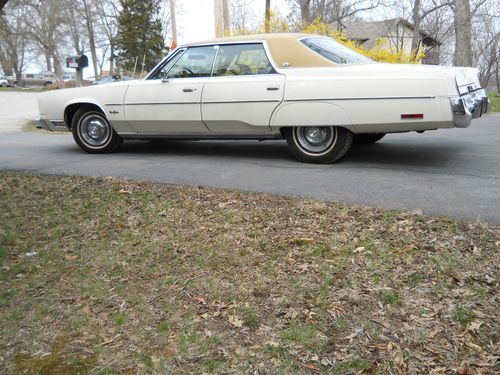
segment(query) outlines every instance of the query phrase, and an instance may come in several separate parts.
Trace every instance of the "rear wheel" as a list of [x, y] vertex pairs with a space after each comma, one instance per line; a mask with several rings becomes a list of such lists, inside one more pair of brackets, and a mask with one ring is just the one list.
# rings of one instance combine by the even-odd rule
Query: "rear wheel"
[[386, 134], [387, 133], [367, 133], [365, 134], [354, 134], [353, 141], [353, 143], [358, 144], [372, 144], [382, 139]]
[[123, 142], [123, 140], [113, 129], [103, 114], [95, 109], [83, 107], [78, 110], [73, 117], [72, 126], [72, 134], [77, 144], [85, 151], [89, 153], [108, 153], [116, 151], [120, 147]]
[[311, 163], [332, 163], [342, 158], [351, 146], [353, 135], [350, 131], [344, 128], [331, 126], [327, 127], [295, 127], [285, 129], [285, 137], [289, 148], [291, 152], [299, 161]]

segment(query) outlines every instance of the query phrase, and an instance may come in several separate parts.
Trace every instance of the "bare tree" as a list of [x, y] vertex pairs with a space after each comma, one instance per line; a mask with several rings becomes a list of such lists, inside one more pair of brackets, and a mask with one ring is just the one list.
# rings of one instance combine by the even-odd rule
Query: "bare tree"
[[29, 41], [26, 37], [26, 31], [28, 26], [25, 21], [26, 19], [26, 7], [22, 6], [19, 1], [12, 0], [7, 6], [9, 8], [8, 17], [0, 13], [0, 53], [2, 57], [1, 63], [5, 74], [11, 75], [14, 72], [18, 84], [22, 85], [22, 73], [26, 68], [28, 61], [28, 56]]
[[[111, 0], [106, 0], [104, 1], [98, 1], [95, 3], [96, 7], [96, 12], [99, 16], [100, 20], [99, 25], [100, 25], [99, 30], [105, 40], [101, 46], [109, 50], [109, 61], [110, 65], [108, 74], [113, 75], [114, 71], [114, 41], [118, 29], [117, 22], [117, 17], [119, 13], [119, 9], [115, 1]], [[99, 76], [102, 76], [102, 66], [105, 59], [105, 54], [101, 60], [101, 67]]]
[[414, 53], [418, 54], [421, 44], [421, 40], [422, 22], [427, 17], [431, 15], [442, 8], [449, 6], [451, 0], [432, 0], [425, 8], [423, 5], [421, 0], [414, 0], [413, 4], [412, 17], [414, 31], [412, 39], [412, 43], [411, 48]]
[[253, 0], [232, 0], [229, 2], [229, 6], [230, 16], [231, 20], [232, 32], [236, 34], [244, 34], [249, 32], [250, 28], [250, 21], [255, 15], [253, 12]]
[[46, 63], [46, 69], [50, 71], [54, 70], [58, 76], [62, 76], [62, 71], [61, 60], [58, 49], [64, 43], [65, 35], [64, 31], [65, 21], [64, 7], [68, 4], [55, 0], [46, 0], [42, 2], [35, 0], [22, 0], [21, 4], [27, 8], [25, 16], [27, 25], [29, 26], [24, 36], [32, 39], [38, 46], [45, 57]]
[[382, 0], [288, 0], [293, 12], [298, 13], [299, 25], [308, 25], [314, 20], [319, 18], [324, 22], [330, 24], [335, 23], [340, 31], [343, 27], [343, 21], [351, 19], [360, 13], [372, 10], [382, 4]]

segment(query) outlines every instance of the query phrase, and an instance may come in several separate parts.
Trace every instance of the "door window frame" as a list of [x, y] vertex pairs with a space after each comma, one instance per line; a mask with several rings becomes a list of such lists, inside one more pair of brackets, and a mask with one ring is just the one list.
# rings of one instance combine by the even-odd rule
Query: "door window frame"
[[[220, 78], [227, 78], [248, 77], [272, 75], [283, 75], [282, 71], [278, 67], [273, 59], [265, 40], [247, 40], [243, 41], [233, 41], [196, 44], [188, 46], [176, 48], [173, 52], [162, 60], [145, 78], [145, 80], [154, 80], [154, 76], [169, 62], [175, 58], [174, 65], [180, 57], [190, 48], [213, 46], [216, 50], [210, 74], [210, 76], [205, 78], [215, 79]], [[219, 50], [221, 46], [230, 45], [242, 45], [244, 44], [259, 44], [263, 46], [265, 55], [275, 72], [273, 73], [259, 74], [226, 76], [213, 76], [214, 69]], [[188, 78], [174, 78], [177, 79], [190, 79]]]

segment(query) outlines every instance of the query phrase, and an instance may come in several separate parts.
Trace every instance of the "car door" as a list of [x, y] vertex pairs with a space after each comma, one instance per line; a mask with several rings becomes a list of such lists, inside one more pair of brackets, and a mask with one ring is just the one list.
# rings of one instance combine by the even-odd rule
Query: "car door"
[[262, 43], [241, 43], [239, 44], [223, 44], [219, 46], [213, 71], [212, 76], [205, 85], [202, 97], [202, 119], [212, 133], [238, 134], [247, 133], [265, 133], [271, 131], [269, 124], [272, 113], [283, 99], [285, 77], [275, 71], [268, 58]]
[[166, 62], [162, 69], [164, 74], [159, 73], [146, 80], [131, 82], [124, 99], [125, 119], [132, 128], [139, 133], [154, 134], [189, 134], [204, 133], [209, 131], [201, 119], [201, 96], [204, 84], [209, 79], [216, 50], [214, 46], [205, 46], [201, 47], [191, 47]]

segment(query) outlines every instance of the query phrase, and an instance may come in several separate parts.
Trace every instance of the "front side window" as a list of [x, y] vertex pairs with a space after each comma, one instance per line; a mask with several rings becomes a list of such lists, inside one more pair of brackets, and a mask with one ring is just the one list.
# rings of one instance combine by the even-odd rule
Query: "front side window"
[[358, 53], [346, 47], [332, 39], [323, 37], [321, 38], [306, 38], [299, 40], [305, 45], [312, 50], [331, 61], [338, 64], [359, 64], [374, 63], [373, 60]]
[[173, 65], [167, 72], [169, 78], [185, 78], [206, 77], [210, 76], [216, 50], [214, 46], [207, 46], [205, 47], [192, 47], [187, 50]]
[[213, 76], [251, 75], [276, 73], [268, 59], [263, 46], [261, 43], [248, 43], [250, 44], [228, 45], [220, 45], [214, 68]]

